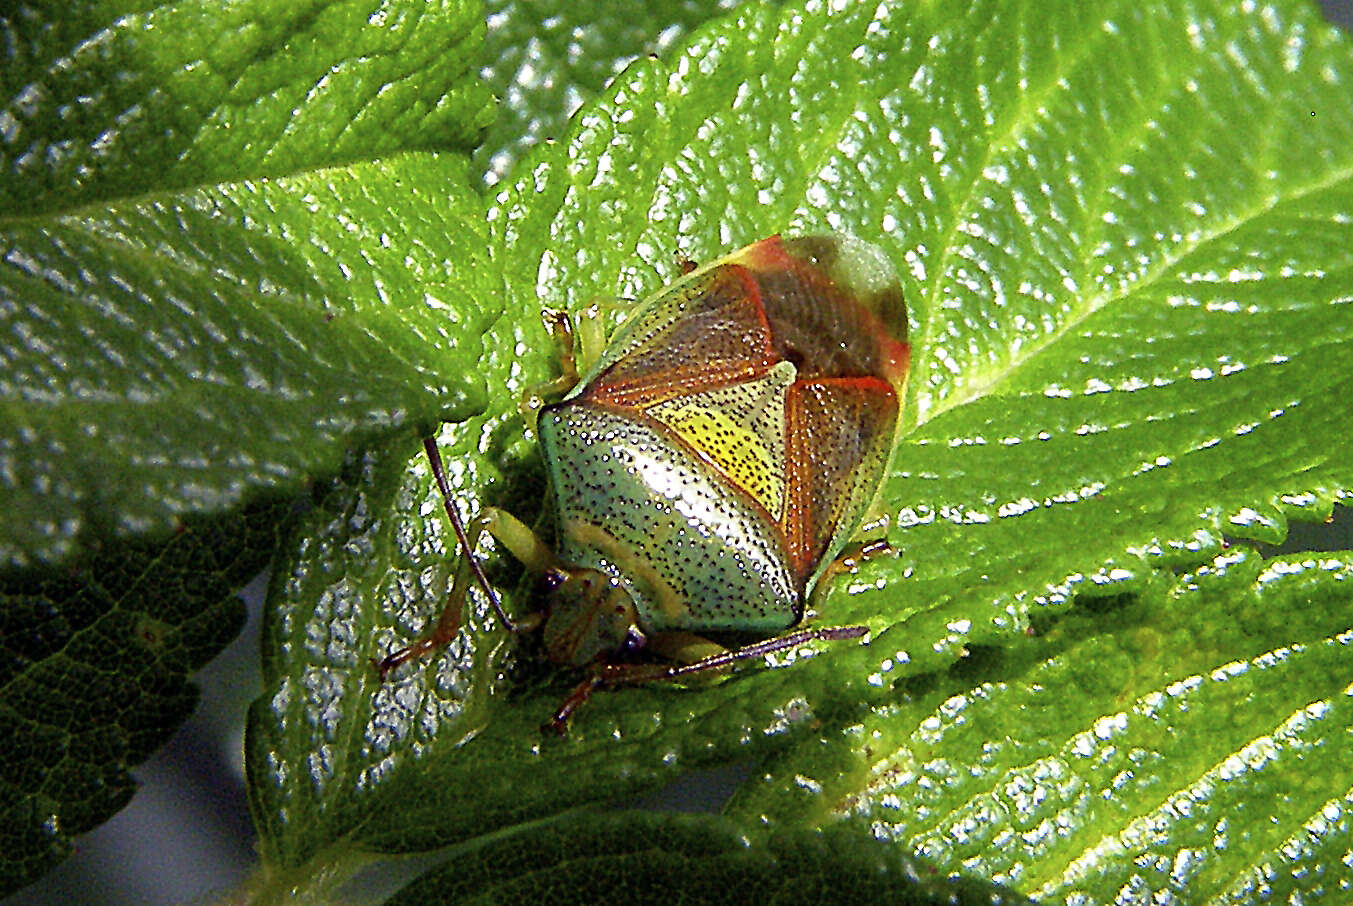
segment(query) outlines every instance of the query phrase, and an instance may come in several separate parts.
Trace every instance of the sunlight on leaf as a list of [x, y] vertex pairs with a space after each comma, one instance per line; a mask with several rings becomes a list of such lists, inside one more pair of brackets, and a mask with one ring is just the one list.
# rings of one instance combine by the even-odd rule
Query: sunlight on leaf
[[[1222, 4], [1181, 8], [1176, 16], [1128, 8], [1014, 8], [992, 2], [959, 17], [949, 10], [881, 5], [744, 10], [697, 35], [671, 62], [640, 61], [576, 117], [565, 143], [533, 154], [488, 210], [507, 316], [492, 325], [483, 347], [517, 352], [481, 361], [480, 371], [499, 397], [450, 441], [467, 512], [476, 499], [534, 517], [542, 472], [520, 441], [516, 395], [551, 374], [551, 348], [537, 322], [540, 305], [579, 307], [595, 297], [642, 298], [679, 273], [679, 254], [701, 260], [773, 232], [846, 231], [883, 245], [905, 269], [915, 352], [906, 435], [884, 490], [896, 556], [867, 562], [826, 599], [821, 620], [871, 625], [871, 644], [827, 646], [781, 670], [753, 670], [707, 689], [625, 689], [592, 702], [563, 741], [541, 740], [534, 731], [570, 682], [541, 668], [530, 642], [508, 643], [486, 674], [476, 645], [499, 636], [480, 628], [383, 689], [362, 678], [339, 698], [355, 723], [330, 727], [338, 771], [318, 794], [314, 783], [274, 783], [255, 760], [260, 807], [281, 816], [300, 795], [321, 825], [274, 829], [269, 851], [285, 864], [313, 857], [326, 841], [397, 853], [456, 842], [585, 803], [634, 794], [690, 768], [774, 753], [850, 762], [853, 726], [889, 726], [916, 682], [1029, 670], [1054, 654], [1039, 634], [1061, 619], [1075, 621], [1091, 647], [1075, 664], [1094, 677], [1115, 648], [1093, 641], [1119, 628], [1113, 602], [1157, 603], [1173, 571], [1200, 568], [1221, 554], [1225, 537], [1277, 539], [1289, 518], [1324, 519], [1353, 484], [1353, 466], [1337, 439], [1353, 428], [1338, 391], [1352, 385], [1349, 320], [1353, 142], [1347, 41], [1296, 8], [1245, 15]], [[341, 675], [417, 634], [437, 610], [447, 563], [413, 597], [364, 582], [349, 602], [356, 628], [310, 665]], [[482, 702], [379, 750], [365, 727], [384, 699], [405, 701], [408, 715], [430, 714], [459, 700]], [[317, 714], [299, 705], [275, 729], [275, 762], [292, 764], [316, 750]], [[518, 612], [540, 605], [509, 562], [484, 552], [498, 583]], [[1223, 632], [1203, 669], [1259, 655]], [[1076, 692], [1093, 714], [1117, 688], [1106, 682]], [[1143, 639], [1169, 632], [1167, 607], [1143, 615]], [[289, 675], [303, 625], [270, 656]], [[444, 536], [434, 498], [414, 497], [437, 537]], [[1257, 141], [1240, 141], [1232, 122], [1265, 122]], [[1215, 605], [1190, 609], [1202, 626], [1227, 617]], [[1025, 884], [1029, 876], [983, 863], [983, 871]], [[356, 565], [326, 572], [326, 583], [348, 581]], [[375, 516], [393, 525], [407, 498]], [[778, 804], [811, 825], [824, 815]], [[379, 759], [385, 772], [374, 786], [365, 771]], [[298, 557], [297, 576], [318, 567]]]

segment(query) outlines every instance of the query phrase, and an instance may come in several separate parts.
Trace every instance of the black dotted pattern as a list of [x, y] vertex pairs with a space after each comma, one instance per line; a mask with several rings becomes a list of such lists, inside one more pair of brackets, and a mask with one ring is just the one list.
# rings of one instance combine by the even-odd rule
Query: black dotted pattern
[[782, 532], [740, 494], [660, 428], [577, 399], [546, 408], [540, 421], [541, 441], [551, 471], [560, 529], [559, 552], [566, 564], [600, 569], [628, 584], [647, 631], [689, 630], [694, 631], [741, 630], [772, 632], [795, 624], [801, 614], [803, 589], [787, 565]]

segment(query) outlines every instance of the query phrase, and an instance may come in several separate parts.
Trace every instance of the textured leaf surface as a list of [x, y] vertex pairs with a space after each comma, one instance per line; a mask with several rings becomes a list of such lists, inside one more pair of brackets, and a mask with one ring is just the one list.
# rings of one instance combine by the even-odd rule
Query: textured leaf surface
[[1, 273], [0, 395], [5, 416], [0, 433], [0, 477], [10, 506], [0, 534], [0, 564], [26, 565], [71, 554], [83, 535], [166, 532], [181, 513], [221, 511], [264, 489], [299, 490], [312, 474], [336, 469], [345, 441], [395, 426], [461, 416], [482, 403], [483, 386], [467, 365], [479, 352], [475, 340], [496, 303], [488, 268], [473, 268], [483, 256], [483, 225], [465, 213], [464, 161], [411, 155], [345, 169], [160, 197], [86, 213], [8, 221]]
[[[78, 535], [165, 532], [179, 514], [227, 509], [261, 487], [297, 488], [315, 471], [332, 471], [354, 434], [466, 413], [482, 390], [447, 348], [448, 307], [466, 307], [466, 338], [479, 333], [465, 274], [483, 247], [480, 205], [467, 203], [465, 163], [456, 157], [370, 159], [404, 149], [462, 145], [485, 124], [491, 97], [468, 73], [483, 30], [477, 3], [398, 1], [373, 12], [361, 3], [290, 4], [253, 0], [224, 7], [37, 4], [0, 15], [9, 63], [0, 72], [0, 407], [0, 484], [11, 506], [0, 536], [0, 565], [26, 565], [69, 555]], [[423, 305], [391, 306], [393, 300], [422, 299]], [[342, 169], [313, 169], [353, 160], [363, 161]]]
[[491, 115], [491, 97], [470, 73], [483, 30], [480, 5], [472, 0], [398, 0], [379, 6], [348, 0], [247, 0], [224, 5], [205, 1], [163, 5], [124, 0], [114, 3], [43, 3], [16, 5], [0, 15], [0, 214], [52, 213], [72, 205], [343, 163], [410, 148], [466, 148]]
[[[395, 0], [374, 11], [367, 3], [11, 4], [0, 12], [0, 461], [0, 642], [7, 735], [0, 773], [0, 890], [23, 885], [70, 850], [70, 837], [98, 824], [127, 801], [135, 785], [128, 773], [182, 722], [196, 698], [186, 678], [235, 635], [242, 613], [229, 593], [269, 561], [288, 505], [269, 502], [301, 492], [315, 473], [333, 473], [346, 447], [395, 425], [432, 423], [482, 406], [483, 386], [467, 366], [478, 324], [493, 313], [468, 300], [474, 261], [487, 259], [481, 204], [468, 201], [466, 161], [450, 154], [393, 155], [403, 148], [465, 147], [486, 121], [490, 95], [467, 75], [483, 31], [476, 4]], [[494, 306], [492, 290], [472, 294]], [[458, 318], [470, 331], [452, 337]]]
[[0, 720], [7, 729], [0, 737], [0, 816], [4, 844], [0, 849], [0, 896], [29, 883], [71, 852], [73, 837], [98, 825], [126, 804], [137, 786], [128, 771], [158, 748], [187, 717], [198, 697], [188, 678], [237, 634], [244, 620], [244, 607], [232, 593], [269, 561], [283, 527], [286, 507], [254, 507], [235, 517], [192, 521], [167, 542], [117, 544], [62, 572], [11, 571], [0, 574]]
[[387, 901], [388, 906], [514, 902], [518, 900], [553, 904], [609, 902], [686, 902], [716, 904], [824, 902], [878, 902], [999, 906], [1028, 900], [979, 882], [941, 878], [892, 849], [857, 833], [781, 833], [767, 839], [750, 840], [729, 822], [709, 816], [622, 813], [609, 815], [586, 815], [460, 850], [445, 864]]
[[[1260, 657], [1298, 630], [1280, 620], [1264, 648], [1224, 631], [1231, 596], [1167, 596], [1174, 574], [1214, 562], [1226, 537], [1278, 541], [1289, 518], [1324, 519], [1353, 486], [1348, 391], [1353, 390], [1353, 186], [1353, 59], [1347, 42], [1298, 4], [1243, 11], [1224, 4], [1018, 6], [996, 2], [971, 5], [866, 5], [748, 10], [698, 35], [671, 63], [641, 61], [575, 119], [567, 142], [531, 156], [487, 213], [506, 315], [491, 326], [477, 370], [496, 395], [486, 415], [442, 434], [466, 513], [483, 502], [535, 514], [542, 472], [520, 439], [517, 394], [550, 374], [550, 347], [535, 323], [540, 304], [578, 308], [596, 296], [643, 297], [678, 273], [677, 250], [699, 261], [774, 232], [846, 231], [884, 246], [905, 271], [914, 355], [905, 436], [883, 494], [897, 556], [868, 562], [821, 603], [822, 623], [871, 625], [871, 644], [830, 646], [781, 670], [753, 670], [709, 688], [641, 688], [603, 695], [581, 712], [566, 740], [542, 740], [534, 730], [569, 686], [527, 643], [505, 639], [478, 605], [473, 627], [443, 654], [379, 684], [366, 662], [415, 637], [437, 611], [450, 565], [422, 555], [450, 547], [412, 437], [357, 467], [326, 495], [273, 588], [279, 615], [268, 640], [268, 692], [252, 712], [251, 775], [266, 855], [274, 865], [323, 864], [336, 846], [401, 852], [455, 842], [591, 801], [635, 793], [691, 767], [785, 750], [775, 777], [790, 777], [795, 758], [856, 759], [861, 743], [846, 728], [892, 722], [919, 682], [960, 690], [1032, 670], [1053, 656], [1049, 626], [1072, 625], [1103, 644], [1073, 662], [1086, 677], [1081, 713], [1042, 732], [1062, 744], [1124, 707], [1122, 682], [1097, 685], [1096, 652], [1122, 661], [1115, 605], [1144, 613], [1145, 632], [1171, 639], [1175, 607], [1220, 637], [1194, 672]], [[1276, 712], [1306, 707], [1297, 688], [1262, 679]], [[1303, 639], [1341, 663], [1336, 625]], [[812, 816], [780, 798], [770, 805], [809, 825], [830, 816], [830, 800]], [[1142, 678], [1133, 697], [1164, 689], [1184, 673]], [[500, 589], [517, 586], [513, 564], [489, 558]], [[1325, 745], [1305, 755], [1335, 775], [1344, 768]], [[1190, 781], [1152, 764], [1170, 795]], [[508, 597], [521, 611], [540, 604], [527, 587]], [[954, 754], [958, 773], [983, 750], [975, 744]], [[1230, 794], [1264, 798], [1239, 779]], [[1093, 787], [1071, 809], [1095, 806]]]
[[988, 656], [980, 666], [981, 684], [964, 684], [965, 674], [911, 685], [906, 696], [851, 727], [831, 746], [803, 746], [785, 754], [733, 803], [731, 815], [756, 823], [856, 821], [949, 870], [1005, 882], [1046, 902], [1255, 902], [1260, 894], [1280, 900], [1303, 891], [1347, 897], [1346, 855], [1353, 840], [1349, 695], [1353, 688], [1353, 555], [1291, 556], [1267, 561], [1241, 548], [1171, 582], [1160, 577], [1144, 590], [1055, 621], [1030, 649], [1013, 657]]
[[698, 25], [740, 4], [741, 0], [638, 0], [582, 2], [575, 0], [488, 0], [483, 79], [501, 101], [499, 114], [474, 155], [491, 185], [501, 182], [521, 155], [544, 141], [564, 136], [567, 120], [585, 102], [596, 96], [607, 82], [637, 58], [648, 53], [665, 58]]

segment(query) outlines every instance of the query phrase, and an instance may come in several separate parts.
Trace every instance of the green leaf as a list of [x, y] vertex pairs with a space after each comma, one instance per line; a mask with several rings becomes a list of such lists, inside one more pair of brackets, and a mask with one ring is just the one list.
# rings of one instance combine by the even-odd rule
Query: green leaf
[[[363, 851], [406, 852], [454, 843], [592, 802], [633, 795], [693, 767], [802, 749], [847, 762], [859, 746], [846, 728], [894, 719], [888, 707], [917, 683], [994, 679], [1050, 656], [1036, 634], [1052, 622], [1160, 593], [1176, 572], [1211, 562], [1227, 537], [1279, 540], [1289, 518], [1324, 520], [1353, 487], [1346, 394], [1353, 389], [1353, 216], [1353, 61], [1347, 41], [1295, 3], [1248, 13], [1219, 2], [1146, 10], [1127, 4], [1021, 6], [996, 1], [969, 6], [851, 4], [746, 10], [699, 33], [672, 62], [640, 61], [574, 119], [567, 142], [535, 153], [487, 210], [505, 317], [491, 324], [477, 370], [494, 394], [486, 414], [442, 432], [463, 514], [489, 502], [533, 518], [541, 496], [542, 469], [522, 443], [516, 403], [521, 390], [551, 375], [551, 346], [536, 324], [541, 304], [578, 309], [596, 296], [643, 297], [679, 273], [678, 252], [701, 260], [774, 232], [846, 231], [882, 245], [903, 269], [913, 326], [909, 426], [883, 491], [896, 556], [871, 560], [818, 604], [821, 623], [872, 627], [870, 645], [838, 644], [704, 688], [631, 688], [599, 696], [579, 714], [566, 740], [543, 740], [535, 732], [572, 681], [542, 667], [530, 642], [508, 639], [476, 598], [468, 630], [443, 653], [380, 684], [367, 662], [418, 636], [439, 609], [454, 555], [412, 435], [356, 461], [299, 532], [273, 591], [265, 694], [251, 714], [250, 779], [267, 862], [298, 874]], [[487, 554], [493, 579], [518, 614], [541, 605], [510, 563]], [[1209, 665], [1258, 655], [1224, 632]], [[1206, 627], [1229, 619], [1224, 606], [1186, 601]], [[1118, 687], [1076, 690], [1099, 715]], [[776, 801], [792, 824], [823, 818]], [[1151, 632], [1168, 633], [1173, 613], [1156, 607]], [[1090, 620], [1089, 635], [1115, 629], [1112, 613]], [[1091, 651], [1077, 665], [1092, 679], [1101, 668]], [[957, 771], [981, 750], [956, 752]]]
[[[469, 196], [463, 159], [425, 155], [369, 161], [405, 149], [463, 146], [488, 120], [490, 95], [468, 74], [483, 33], [477, 3], [397, 0], [373, 14], [368, 4], [253, 2], [154, 10], [37, 5], [0, 18], [15, 65], [3, 67], [0, 134], [6, 166], [0, 190], [0, 485], [13, 503], [0, 535], [0, 565], [29, 565], [72, 555], [80, 535], [164, 533], [181, 514], [226, 510], [263, 488], [299, 489], [313, 472], [330, 473], [356, 438], [410, 421], [427, 424], [479, 408], [482, 389], [444, 347], [464, 344], [446, 335], [447, 309], [465, 309], [469, 337], [490, 314], [468, 302], [466, 265], [483, 253], [481, 213]], [[392, 306], [413, 297], [423, 306]]]
[[1028, 902], [1021, 897], [983, 883], [938, 877], [894, 849], [854, 833], [786, 833], [751, 840], [730, 822], [709, 816], [630, 813], [587, 815], [462, 847], [445, 863], [387, 901], [390, 906], [420, 906], [424, 904], [528, 902], [568, 903], [677, 901], [716, 904], [803, 902], [890, 902], [912, 904], [1003, 904]]
[[435, 423], [482, 407], [483, 386], [465, 366], [476, 354], [447, 327], [462, 318], [473, 338], [481, 321], [494, 317], [492, 289], [474, 291], [489, 307], [468, 302], [467, 286], [493, 277], [473, 264], [486, 259], [481, 208], [469, 193], [463, 156], [395, 153], [407, 148], [465, 148], [488, 119], [490, 96], [467, 75], [483, 33], [476, 4], [395, 0], [373, 15], [370, 5], [254, 2], [141, 9], [129, 4], [30, 4], [0, 13], [6, 66], [0, 67], [0, 377], [0, 649], [7, 735], [0, 781], [0, 807], [7, 833], [0, 863], [0, 891], [22, 886], [66, 854], [72, 836], [97, 825], [126, 802], [135, 786], [127, 771], [161, 744], [190, 711], [197, 696], [185, 679], [235, 636], [243, 614], [229, 593], [270, 561], [291, 498], [317, 474], [333, 473], [348, 446], [395, 426]]
[[[773, 777], [813, 777], [795, 764], [860, 765], [859, 726], [901, 745], [941, 703], [925, 695], [999, 687], [1006, 708], [982, 712], [997, 734], [1010, 712], [1067, 668], [1054, 725], [1032, 724], [1066, 760], [1098, 721], [1206, 672], [1178, 725], [1217, 736], [1195, 750], [1130, 721], [1125, 729], [1165, 753], [1136, 774], [1128, 819], [1091, 784], [1058, 793], [1067, 815], [1093, 815], [1053, 853], [961, 853], [937, 858], [1038, 890], [1117, 890], [1129, 882], [1111, 855], [1058, 876], [1048, 865], [1096, 851], [1085, 835], [1122, 830], [1255, 738], [1225, 724], [1243, 704], [1283, 744], [1308, 728], [1281, 722], [1318, 698], [1331, 706], [1305, 723], [1338, 741], [1344, 596], [1310, 624], [1278, 614], [1254, 639], [1225, 625], [1262, 577], [1179, 590], [1174, 573], [1240, 572], [1219, 554], [1224, 537], [1278, 541], [1289, 518], [1323, 520], [1353, 487], [1349, 300], [1353, 298], [1353, 62], [1347, 42], [1302, 5], [989, 3], [751, 7], [699, 31], [670, 62], [641, 60], [575, 118], [563, 143], [526, 158], [492, 201], [470, 196], [464, 161], [425, 153], [346, 165], [347, 160], [440, 143], [417, 130], [426, 107], [393, 90], [390, 115], [341, 139], [361, 103], [314, 107], [315, 127], [286, 132], [298, 94], [267, 95], [258, 124], [288, 138], [275, 153], [236, 116], [181, 112], [230, 108], [224, 87], [203, 108], [151, 83], [193, 78], [191, 28], [123, 35], [139, 16], [60, 25], [56, 14], [3, 20], [19, 59], [0, 122], [4, 147], [41, 148], [41, 179], [0, 178], [9, 203], [0, 208], [0, 481], [8, 508], [0, 550], [17, 576], [113, 535], [159, 545], [187, 514], [228, 511], [339, 471], [340, 450], [362, 445], [304, 515], [271, 590], [264, 694], [250, 713], [250, 788], [267, 871], [312, 892], [372, 852], [408, 852], [471, 839], [654, 786], [694, 766], [764, 758]], [[535, 732], [574, 679], [542, 665], [530, 641], [506, 637], [477, 597], [467, 632], [445, 652], [380, 684], [367, 661], [416, 636], [437, 611], [454, 558], [415, 440], [439, 418], [464, 510], [492, 502], [531, 517], [540, 507], [542, 468], [522, 438], [516, 398], [554, 367], [536, 310], [650, 293], [679, 272], [678, 253], [702, 260], [773, 232], [847, 231], [883, 246], [903, 270], [914, 330], [907, 433], [882, 494], [896, 556], [871, 561], [817, 604], [822, 623], [869, 623], [871, 643], [826, 645], [702, 688], [634, 688], [597, 697], [562, 741]], [[316, 26], [330, 15], [379, 42], [349, 5], [257, 16], [284, 36], [274, 71], [327, 90], [335, 53], [384, 62], [358, 35]], [[1342, 754], [1336, 741], [1301, 751], [1308, 789], [1289, 768], [1230, 776], [1224, 809], [1239, 815], [1291, 796], [1301, 820], [1339, 822], [1316, 804], [1341, 801]], [[1295, 824], [1227, 838], [1236, 862], [1328, 865], [1327, 846], [1300, 864]], [[772, 796], [755, 812], [749, 792], [736, 814], [790, 828], [837, 820], [833, 799]], [[439, 33], [410, 87], [421, 98], [463, 97]], [[954, 732], [935, 754], [980, 784], [986, 742]], [[486, 542], [491, 575], [518, 614], [541, 602]], [[1296, 646], [1322, 687], [1260, 662], [1266, 652]], [[1165, 846], [1188, 871], [1199, 847], [1181, 821]], [[215, 17], [198, 46], [241, 52], [227, 20]], [[476, 129], [483, 106], [453, 101], [456, 134]], [[142, 97], [155, 106], [148, 129], [114, 120]], [[1199, 649], [1192, 667], [1174, 667], [1161, 640]], [[27, 113], [27, 84], [49, 85], [54, 102]], [[3, 647], [34, 621], [20, 603]], [[1210, 672], [1238, 662], [1245, 675], [1226, 687]], [[30, 746], [43, 727], [20, 723], [12, 744]], [[896, 840], [938, 840], [897, 821]], [[91, 764], [130, 761], [110, 745]], [[126, 70], [135, 89], [126, 96], [109, 74]], [[98, 138], [118, 125], [107, 165]], [[139, 45], [166, 68], [127, 58]]]
[[92, 202], [252, 177], [275, 176], [416, 148], [469, 148], [492, 112], [490, 95], [470, 74], [483, 33], [480, 4], [469, 0], [396, 0], [375, 9], [368, 3], [271, 0], [154, 6], [123, 1], [97, 4], [36, 3], [0, 15], [6, 57], [0, 76], [0, 213], [30, 217]]
[[1043, 901], [1134, 902], [1172, 896], [1193, 902], [1240, 903], [1320, 891], [1320, 880], [1341, 877], [1353, 833], [1347, 814], [1353, 801], [1353, 756], [1345, 742], [1352, 729], [1353, 555], [1289, 556], [1268, 561], [1240, 548], [1171, 583], [1158, 576], [1145, 591], [1059, 619], [1027, 652], [985, 658], [974, 686], [957, 673], [911, 688], [907, 697], [879, 709], [827, 746], [802, 746], [783, 755], [731, 805], [731, 815], [750, 822], [865, 823], [875, 834], [935, 862], [940, 871], [960, 871], [1006, 883]]
[[72, 851], [72, 838], [100, 824], [126, 804], [137, 786], [128, 771], [162, 745], [194, 708], [198, 690], [186, 679], [236, 636], [244, 622], [244, 606], [232, 592], [268, 563], [284, 525], [286, 507], [255, 506], [230, 519], [191, 520], [172, 539], [156, 543], [136, 542], [114, 545], [63, 571], [7, 571], [0, 574], [0, 720], [7, 729], [0, 739], [0, 819], [5, 842], [0, 852], [0, 897], [31, 882]]
[[474, 155], [490, 186], [502, 182], [520, 156], [541, 143], [564, 134], [568, 118], [585, 102], [594, 98], [608, 81], [641, 55], [653, 54], [666, 59], [693, 28], [740, 4], [743, 0], [627, 0], [623, 2], [564, 0], [488, 0], [484, 81], [502, 101], [501, 111]]
[[[249, 555], [250, 570], [264, 567], [275, 549], [241, 533], [239, 518], [199, 519], [267, 492], [295, 494], [314, 474], [336, 469], [345, 445], [390, 426], [433, 423], [482, 405], [482, 385], [466, 364], [476, 355], [465, 338], [450, 337], [447, 325], [460, 318], [470, 329], [493, 315], [467, 302], [466, 281], [491, 281], [491, 270], [470, 268], [482, 254], [482, 227], [448, 211], [447, 192], [463, 192], [464, 161], [415, 156], [274, 182], [231, 186], [165, 202], [145, 202], [98, 216], [64, 217], [48, 228], [14, 229], [5, 288], [27, 301], [8, 321], [25, 354], [0, 379], [6, 401], [0, 445], [0, 479], [6, 484], [6, 519], [0, 527], [0, 550], [21, 591], [7, 600], [1, 645], [24, 669], [8, 692], [22, 711], [14, 761], [5, 761], [14, 813], [25, 835], [19, 884], [68, 849], [68, 837], [103, 821], [132, 795], [126, 767], [145, 758], [155, 745], [100, 744], [69, 759], [71, 773], [34, 798], [30, 764], [47, 776], [68, 738], [90, 735], [78, 727], [51, 733], [39, 720], [51, 706], [29, 688], [46, 685], [76, 703], [88, 696], [32, 637], [47, 624], [85, 626], [119, 600], [103, 573], [121, 570], [124, 544], [145, 552], [130, 556], [141, 586], [179, 593], [177, 621], [213, 620], [231, 586], [216, 577], [212, 558]], [[136, 614], [115, 618], [119, 630], [93, 629], [104, 641], [96, 690], [108, 691], [112, 704], [82, 714], [141, 713], [157, 746], [187, 715], [196, 697], [145, 682]], [[192, 524], [212, 534], [214, 550], [182, 566], [154, 552], [176, 543], [170, 531]], [[71, 579], [37, 565], [127, 536]], [[233, 637], [238, 626], [216, 632], [173, 676], [177, 685]], [[427, 238], [391, 243], [390, 237], [421, 221]], [[30, 600], [29, 585], [65, 587]], [[252, 577], [246, 571], [230, 575], [235, 587]], [[327, 221], [308, 214], [317, 205], [329, 211]], [[417, 304], [390, 306], [391, 293]], [[474, 294], [493, 303], [491, 290]]]
[[483, 385], [467, 366], [478, 354], [477, 336], [498, 305], [491, 268], [475, 266], [483, 257], [483, 225], [469, 214], [464, 160], [419, 154], [261, 183], [242, 183], [69, 215], [9, 221], [0, 280], [6, 330], [1, 351], [0, 394], [5, 415], [0, 432], [0, 478], [10, 505], [0, 533], [0, 564], [27, 565], [69, 556], [85, 538], [168, 532], [183, 513], [224, 511], [263, 491], [296, 493], [312, 476], [336, 470], [345, 444], [393, 427], [461, 417], [483, 405]]

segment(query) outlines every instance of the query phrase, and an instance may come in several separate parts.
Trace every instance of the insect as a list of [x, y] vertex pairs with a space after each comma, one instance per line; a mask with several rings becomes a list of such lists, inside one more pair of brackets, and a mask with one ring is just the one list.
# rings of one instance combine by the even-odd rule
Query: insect
[[[871, 507], [894, 445], [909, 359], [904, 298], [894, 269], [881, 249], [844, 236], [770, 237], [690, 271], [643, 303], [577, 380], [567, 322], [559, 333], [567, 356], [557, 390], [573, 389], [539, 412], [537, 430], [551, 490], [558, 548], [553, 551], [513, 515], [490, 507], [465, 529], [456, 514], [435, 442], [424, 444], [464, 554], [447, 605], [430, 634], [379, 662], [380, 675], [451, 642], [458, 631], [471, 573], [508, 627], [518, 632], [541, 627], [550, 660], [589, 671], [547, 725], [562, 733], [571, 714], [599, 687], [685, 678], [814, 640], [858, 638], [865, 627], [796, 628]], [[482, 531], [488, 531], [551, 589], [547, 613], [514, 621], [504, 612], [472, 553]], [[769, 637], [730, 651], [704, 637], [721, 631]], [[634, 661], [642, 650], [658, 660]]]

